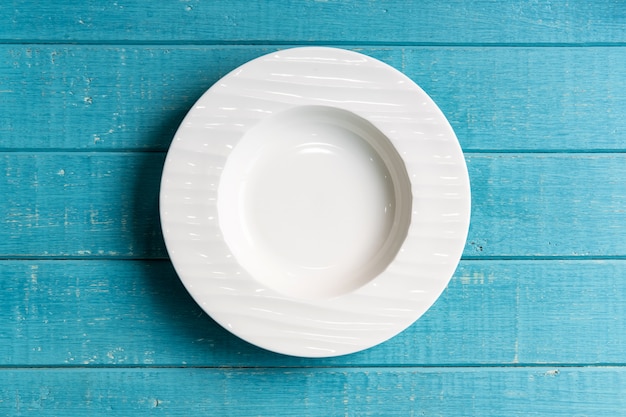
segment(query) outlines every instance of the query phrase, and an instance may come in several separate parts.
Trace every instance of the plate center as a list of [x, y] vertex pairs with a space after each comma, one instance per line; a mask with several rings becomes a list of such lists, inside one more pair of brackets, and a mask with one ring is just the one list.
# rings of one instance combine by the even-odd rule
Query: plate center
[[398, 184], [397, 174], [390, 165], [388, 139], [370, 123], [349, 112], [328, 107], [306, 106], [290, 110], [268, 118], [247, 133], [233, 150], [222, 175], [218, 197], [218, 214], [226, 242], [241, 265], [259, 282], [285, 295], [301, 298], [333, 297], [352, 291], [368, 282], [382, 271], [393, 258], [406, 234], [406, 228], [398, 227]]

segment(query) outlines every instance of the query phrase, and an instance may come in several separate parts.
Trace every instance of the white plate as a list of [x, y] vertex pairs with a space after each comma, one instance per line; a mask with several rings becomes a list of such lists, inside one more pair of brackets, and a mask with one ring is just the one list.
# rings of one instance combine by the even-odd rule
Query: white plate
[[470, 191], [467, 171], [461, 148], [447, 120], [432, 100], [409, 78], [386, 64], [362, 54], [335, 48], [308, 47], [284, 50], [255, 59], [228, 74], [207, 91], [187, 114], [169, 149], [162, 178], [160, 202], [161, 218], [167, 248], [177, 273], [192, 296], [212, 318], [234, 334], [265, 349], [295, 356], [319, 357], [343, 355], [372, 347], [401, 332], [419, 318], [436, 300], [449, 281], [459, 261], [467, 234], [470, 211]]

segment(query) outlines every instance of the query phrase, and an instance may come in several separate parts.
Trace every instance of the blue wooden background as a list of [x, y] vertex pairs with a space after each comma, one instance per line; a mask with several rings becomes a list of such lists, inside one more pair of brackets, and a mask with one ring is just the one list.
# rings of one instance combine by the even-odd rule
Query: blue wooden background
[[[0, 4], [0, 415], [66, 416], [103, 415], [327, 416], [511, 416], [515, 415], [610, 416], [626, 415], [626, 5], [624, 1], [345, 1], [163, 1], [113, 0], [58, 1], [12, 0]], [[271, 354], [239, 340], [208, 319], [183, 289], [168, 260], [158, 224], [158, 187], [165, 153], [177, 125], [195, 100], [222, 75], [253, 57], [293, 45], [331, 45], [357, 50], [378, 58], [403, 71], [429, 93], [447, 115], [465, 151], [473, 190], [472, 224], [464, 256], [447, 290], [431, 310], [404, 333], [378, 347], [346, 357], [312, 360]]]

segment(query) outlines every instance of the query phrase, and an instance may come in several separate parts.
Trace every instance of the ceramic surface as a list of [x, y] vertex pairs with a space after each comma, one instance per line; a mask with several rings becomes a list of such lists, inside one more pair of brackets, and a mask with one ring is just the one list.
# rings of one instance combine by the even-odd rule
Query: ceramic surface
[[470, 210], [470, 187], [463, 155], [452, 128], [434, 102], [411, 80], [388, 65], [362, 54], [334, 48], [307, 47], [284, 50], [255, 59], [222, 78], [198, 100], [179, 128], [167, 156], [161, 186], [161, 219], [168, 251], [182, 282], [202, 308], [224, 327], [245, 340], [272, 351], [306, 357], [335, 356], [359, 351], [383, 342], [408, 327], [430, 307], [445, 288], [461, 256], [467, 234]]

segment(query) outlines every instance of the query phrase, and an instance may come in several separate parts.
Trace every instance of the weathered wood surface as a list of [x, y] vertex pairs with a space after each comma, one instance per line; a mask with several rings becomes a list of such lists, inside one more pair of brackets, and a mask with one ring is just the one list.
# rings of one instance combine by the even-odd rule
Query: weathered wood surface
[[5, 366], [192, 366], [215, 367], [296, 366], [459, 366], [504, 365], [511, 366], [540, 364], [571, 365], [623, 364], [626, 349], [626, 260], [527, 261], [463, 261], [444, 294], [426, 314], [406, 331], [381, 346], [349, 356], [316, 360], [293, 358], [267, 352], [239, 340], [207, 317], [184, 290], [168, 261], [59, 260], [49, 261], [0, 261], [2, 302], [0, 306], [0, 362]]
[[[0, 149], [41, 150], [166, 150], [177, 126], [188, 109], [203, 92], [226, 73], [253, 58], [276, 50], [279, 46], [210, 46], [12, 45], [0, 45]], [[382, 60], [404, 72], [428, 92], [447, 115], [465, 151], [626, 151], [626, 119], [623, 115], [626, 104], [626, 47], [497, 47], [359, 47], [354, 49]]]
[[623, 387], [626, 383], [626, 373], [622, 367], [576, 368], [537, 367], [533, 368], [338, 368], [320, 368], [276, 369], [204, 369], [200, 368], [108, 369], [0, 369], [0, 380], [13, 382], [0, 385], [0, 413], [20, 415], [65, 416], [104, 415], [108, 416], [149, 415], [187, 416], [191, 414], [225, 416], [318, 416], [322, 415], [395, 416], [508, 416], [622, 416], [626, 405]]
[[[165, 258], [166, 254], [159, 227], [158, 208], [158, 190], [164, 155], [160, 153], [83, 152], [7, 152], [0, 155], [0, 193], [0, 217], [6, 220], [0, 231], [0, 257], [8, 258], [31, 257], [90, 257]], [[626, 223], [626, 153], [562, 154], [479, 153], [466, 155], [472, 185], [473, 201], [472, 222], [464, 257], [626, 257], [626, 241], [623, 237]]]
[[434, 0], [397, 2], [392, 0], [361, 2], [328, 0], [316, 1], [287, 1], [237, 0], [225, 2], [206, 2], [194, 0], [172, 2], [166, 1], [153, 2], [150, 6], [140, 0], [91, 0], [79, 2], [65, 1], [44, 4], [35, 0], [22, 0], [0, 3], [0, 15], [4, 17], [0, 30], [0, 40], [17, 42], [176, 42], [249, 44], [254, 43], [332, 43], [339, 44], [364, 43], [388, 44], [407, 43], [501, 44], [516, 43], [622, 43], [626, 41], [626, 13], [620, 0], [596, 2], [574, 1], [535, 2], [517, 1], [503, 3], [484, 0], [475, 1], [457, 0], [442, 2]]
[[[233, 415], [249, 415], [610, 416], [623, 415], [626, 407], [626, 9], [623, 1], [424, 1], [311, 1], [145, 2], [118, 0], [50, 3], [22, 0], [0, 2], [0, 415]], [[433, 308], [405, 332], [378, 347], [346, 357], [312, 360], [275, 355], [241, 341], [210, 320], [183, 289], [167, 258], [158, 224], [158, 188], [164, 155], [176, 127], [193, 102], [217, 79], [248, 60], [277, 49], [301, 45], [333, 45], [362, 51], [403, 71], [430, 94], [450, 120], [466, 153], [473, 194], [472, 226], [463, 259], [450, 284]]]

